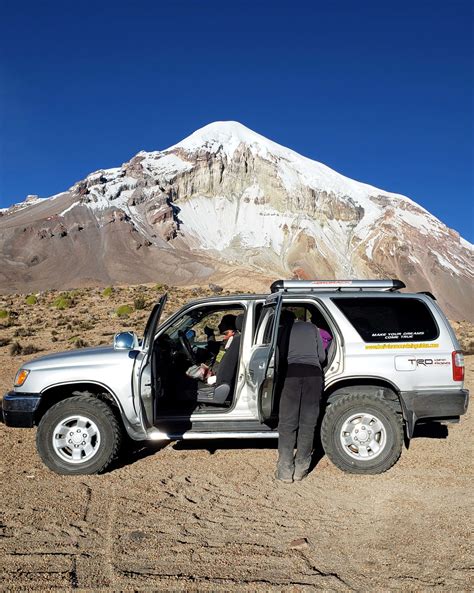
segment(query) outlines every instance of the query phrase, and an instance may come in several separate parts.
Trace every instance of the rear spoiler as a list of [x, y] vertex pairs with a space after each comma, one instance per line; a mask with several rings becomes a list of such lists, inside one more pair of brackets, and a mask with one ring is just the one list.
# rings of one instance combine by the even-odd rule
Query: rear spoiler
[[423, 294], [429, 297], [433, 300], [435, 301], [437, 300], [436, 298], [431, 292], [427, 291], [420, 291], [416, 294]]

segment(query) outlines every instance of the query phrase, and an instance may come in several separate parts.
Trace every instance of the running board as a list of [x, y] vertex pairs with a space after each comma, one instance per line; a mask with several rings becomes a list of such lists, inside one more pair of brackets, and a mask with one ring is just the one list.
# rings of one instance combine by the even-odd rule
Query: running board
[[190, 431], [182, 433], [166, 433], [152, 428], [147, 434], [147, 438], [154, 441], [167, 440], [200, 440], [231, 439], [249, 439], [272, 438], [278, 438], [278, 432], [274, 431], [260, 432], [224, 432], [196, 432]]

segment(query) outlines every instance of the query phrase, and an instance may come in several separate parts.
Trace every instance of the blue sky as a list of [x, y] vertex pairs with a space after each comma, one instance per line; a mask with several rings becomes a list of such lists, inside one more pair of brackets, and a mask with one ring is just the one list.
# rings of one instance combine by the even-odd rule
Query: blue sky
[[165, 148], [214, 120], [237, 120], [260, 133], [350, 177], [411, 197], [472, 242], [474, 238], [473, 207], [473, 118], [472, 9], [469, 0], [325, 1], [180, 1], [24, 2], [0, 0], [2, 15], [0, 26], [0, 208], [22, 200], [28, 194], [47, 196], [62, 191], [93, 170], [119, 165], [139, 151]]

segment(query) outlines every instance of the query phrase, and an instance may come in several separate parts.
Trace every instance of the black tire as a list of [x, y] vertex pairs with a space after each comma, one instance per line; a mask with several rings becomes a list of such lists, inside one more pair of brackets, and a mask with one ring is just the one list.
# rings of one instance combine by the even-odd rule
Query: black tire
[[[326, 409], [321, 428], [321, 441], [325, 452], [334, 465], [345, 472], [357, 474], [378, 474], [386, 471], [395, 464], [400, 457], [403, 445], [403, 423], [401, 414], [397, 412], [390, 403], [376, 396], [360, 394], [347, 394], [339, 398]], [[370, 433], [372, 441], [363, 441], [354, 433], [359, 432], [358, 426], [362, 426], [365, 430], [360, 432], [366, 437], [366, 430], [375, 427]], [[358, 415], [362, 419], [366, 416], [372, 416], [377, 419], [378, 423], [372, 420], [372, 424], [358, 419]], [[359, 440], [362, 447], [358, 447], [354, 438]], [[361, 451], [369, 456], [363, 458]], [[380, 426], [382, 430], [375, 430]], [[369, 446], [373, 442], [373, 449]]]
[[[68, 475], [95, 474], [103, 471], [117, 458], [122, 438], [122, 428], [109, 405], [94, 397], [82, 395], [68, 398], [56, 404], [49, 409], [42, 418], [38, 427], [36, 439], [37, 449], [45, 465], [56, 473]], [[76, 445], [69, 436], [76, 438], [75, 433], [81, 431], [86, 439]], [[59, 439], [61, 431], [65, 432], [63, 428], [59, 429], [60, 425], [68, 427], [69, 435]], [[80, 456], [73, 460], [73, 454]], [[83, 444], [90, 448], [89, 453]], [[76, 446], [80, 451], [73, 451]], [[83, 423], [85, 428], [79, 428]], [[60, 444], [65, 441], [64, 447]]]

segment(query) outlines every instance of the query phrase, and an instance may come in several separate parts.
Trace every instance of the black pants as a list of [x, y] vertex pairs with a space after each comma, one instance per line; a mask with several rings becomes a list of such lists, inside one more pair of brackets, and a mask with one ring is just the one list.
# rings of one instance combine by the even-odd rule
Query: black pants
[[[315, 427], [318, 419], [322, 389], [322, 370], [316, 366], [299, 364], [290, 364], [288, 368], [280, 400], [278, 429], [279, 435], [279, 442], [278, 446], [279, 456], [278, 464], [282, 469], [291, 471], [295, 466], [300, 470], [306, 471], [310, 465], [313, 447]], [[295, 444], [297, 450], [294, 456]]]

